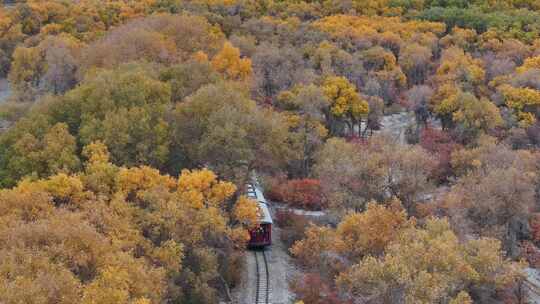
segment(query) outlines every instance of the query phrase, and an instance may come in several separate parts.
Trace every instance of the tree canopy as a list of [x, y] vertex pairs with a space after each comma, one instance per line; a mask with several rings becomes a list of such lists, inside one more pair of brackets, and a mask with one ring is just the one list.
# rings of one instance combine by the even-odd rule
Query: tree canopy
[[248, 229], [256, 228], [260, 211], [245, 195], [245, 184], [256, 175], [266, 195], [288, 207], [316, 210], [325, 216], [313, 217], [279, 210], [274, 221], [281, 230], [273, 241], [290, 247], [292, 262], [301, 266], [290, 287], [296, 302], [341, 304], [362, 303], [523, 303], [523, 260], [539, 268], [540, 124], [540, 8], [537, 0], [376, 0], [318, 1], [296, 0], [264, 1], [232, 0], [17, 0], [0, 7], [0, 254], [0, 303], [178, 303], [205, 304], [231, 301], [231, 288], [241, 286]]

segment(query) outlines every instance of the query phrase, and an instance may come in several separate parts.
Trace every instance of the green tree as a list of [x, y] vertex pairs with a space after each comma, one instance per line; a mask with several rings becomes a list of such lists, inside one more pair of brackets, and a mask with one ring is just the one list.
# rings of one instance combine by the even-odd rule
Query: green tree
[[44, 177], [61, 172], [74, 172], [80, 168], [80, 163], [77, 153], [77, 147], [75, 137], [69, 133], [67, 125], [63, 123], [59, 123], [52, 125], [48, 122], [45, 116], [40, 114], [35, 114], [20, 121], [4, 135], [0, 139], [2, 146], [0, 153], [2, 157], [0, 173], [0, 183], [4, 186], [11, 186], [18, 180], [26, 176]]
[[160, 168], [166, 163], [169, 153], [168, 124], [165, 120], [164, 114], [170, 101], [170, 86], [148, 76], [144, 69], [134, 66], [126, 66], [120, 69], [109, 71], [102, 71], [86, 79], [80, 86], [53, 102], [49, 110], [53, 119], [66, 122], [81, 144], [85, 145], [98, 140], [108, 146], [113, 162], [123, 165], [150, 164]]
[[171, 84], [171, 94], [172, 102], [180, 102], [203, 86], [211, 83], [215, 83], [219, 80], [219, 76], [212, 68], [210, 62], [200, 62], [192, 60], [185, 63], [173, 66], [163, 70], [160, 74], [160, 79]]
[[503, 121], [497, 106], [490, 101], [484, 98], [479, 100], [473, 95], [469, 93], [465, 93], [458, 96], [459, 103], [458, 110], [453, 113], [453, 120], [461, 134], [463, 138], [475, 139], [482, 133], [486, 133], [502, 125]]
[[309, 175], [314, 162], [314, 155], [328, 134], [328, 130], [326, 124], [326, 118], [328, 102], [321, 88], [314, 85], [309, 85], [305, 86], [297, 86], [289, 91], [283, 91], [278, 97], [277, 102], [277, 106], [286, 111], [291, 130], [291, 139], [294, 156], [291, 162], [291, 169], [293, 174], [297, 174], [305, 177]]
[[205, 86], [191, 96], [183, 103], [177, 105], [174, 116], [174, 144], [177, 149], [172, 153], [180, 153], [186, 155], [191, 165], [207, 165], [223, 175], [235, 180], [247, 178], [247, 172], [257, 167], [263, 167], [284, 166], [289, 156], [288, 135], [288, 125], [282, 116], [268, 109], [259, 108], [241, 89], [235, 87], [234, 83], [219, 83]]

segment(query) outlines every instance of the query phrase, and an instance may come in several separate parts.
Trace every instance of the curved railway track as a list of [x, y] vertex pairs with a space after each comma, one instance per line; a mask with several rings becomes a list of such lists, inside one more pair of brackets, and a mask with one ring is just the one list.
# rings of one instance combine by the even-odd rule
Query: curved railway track
[[267, 260], [265, 250], [259, 251], [253, 251], [255, 256], [256, 274], [257, 278], [256, 287], [255, 304], [269, 304], [270, 289], [269, 282], [270, 282], [269, 277], [269, 272]]

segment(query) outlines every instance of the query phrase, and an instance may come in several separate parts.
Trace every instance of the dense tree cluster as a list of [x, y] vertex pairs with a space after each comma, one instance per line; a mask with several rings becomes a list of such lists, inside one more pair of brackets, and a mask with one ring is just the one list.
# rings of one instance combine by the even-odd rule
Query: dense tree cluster
[[42, 303], [151, 303], [192, 301], [206, 303], [215, 302], [223, 284], [235, 285], [235, 249], [248, 239], [243, 223], [254, 223], [257, 216], [253, 202], [242, 196], [232, 210], [229, 203], [236, 189], [232, 183], [219, 181], [214, 173], [208, 170], [183, 171], [177, 179], [145, 166], [129, 168], [112, 165], [106, 146], [100, 142], [94, 142], [84, 148], [84, 169], [75, 175], [60, 173], [36, 181], [24, 180], [13, 188], [0, 191], [0, 240], [3, 257], [1, 264], [0, 285], [2, 301], [9, 303], [38, 300]]
[[328, 297], [331, 303], [353, 303], [352, 299], [360, 300], [364, 303], [472, 303], [471, 297], [491, 302], [496, 301], [499, 291], [518, 282], [520, 275], [520, 265], [506, 261], [501, 251], [501, 242], [495, 239], [483, 238], [461, 242], [451, 229], [447, 219], [428, 219], [423, 226], [408, 218], [397, 199], [385, 206], [375, 203], [370, 203], [364, 212], [348, 214], [335, 229], [327, 227], [312, 227], [307, 230], [305, 239], [295, 243], [291, 250], [308, 268], [324, 277], [335, 278], [338, 288], [342, 290], [341, 298], [332, 299], [332, 293], [326, 293], [324, 289], [312, 289], [310, 293], [302, 284], [309, 284], [310, 276], [305, 277], [299, 286], [295, 287], [306, 300], [310, 297], [323, 298]]
[[[539, 247], [538, 222], [540, 187], [540, 6], [536, 0], [375, 0], [319, 1], [189, 0], [79, 0], [21, 0], [0, 9], [0, 78], [8, 78], [12, 94], [0, 107], [0, 252], [0, 302], [79, 303], [214, 303], [238, 282], [246, 228], [255, 224], [258, 213], [251, 201], [242, 196], [242, 187], [255, 169], [273, 197], [296, 207], [329, 211], [328, 225], [306, 227], [307, 220], [282, 213], [283, 233], [292, 253], [308, 273], [291, 284], [299, 301], [315, 303], [511, 303], [516, 299], [523, 265], [514, 261]], [[409, 111], [414, 118], [401, 141], [381, 133], [386, 115]]]

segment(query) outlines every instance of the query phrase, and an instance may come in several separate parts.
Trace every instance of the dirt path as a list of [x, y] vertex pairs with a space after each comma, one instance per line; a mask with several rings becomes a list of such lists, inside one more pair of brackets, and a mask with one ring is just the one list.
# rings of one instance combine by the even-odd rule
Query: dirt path
[[0, 77], [0, 103], [1, 103], [10, 95], [10, 91], [8, 83], [9, 82], [5, 79], [1, 79]]
[[[293, 303], [293, 295], [289, 290], [288, 282], [297, 272], [287, 252], [287, 248], [281, 241], [280, 237], [281, 229], [273, 224], [272, 235], [273, 244], [266, 249], [266, 253], [269, 270], [269, 283], [270, 293], [269, 302], [272, 304], [286, 304]], [[255, 256], [250, 252], [246, 252], [246, 265], [242, 284], [232, 292], [238, 304], [255, 304], [256, 282], [256, 273]]]
[[[407, 128], [416, 124], [416, 119], [414, 113], [409, 111], [390, 115], [383, 116], [380, 122], [381, 126], [380, 130], [373, 133], [378, 134], [384, 134], [391, 137], [398, 142], [402, 144], [407, 144], [406, 135]], [[428, 123], [431, 127], [435, 129], [441, 130], [441, 123], [439, 119], [435, 118], [429, 118]]]
[[[8, 98], [11, 93], [7, 79], [1, 78], [0, 79], [0, 105]], [[9, 126], [8, 122], [0, 118], [0, 133], [1, 133], [6, 130]]]
[[297, 215], [301, 215], [307, 217], [313, 218], [317, 218], [326, 216], [328, 212], [326, 211], [314, 211], [302, 209], [294, 208], [290, 207], [285, 204], [281, 203], [277, 203], [273, 202], [274, 210], [283, 210], [291, 212]]

